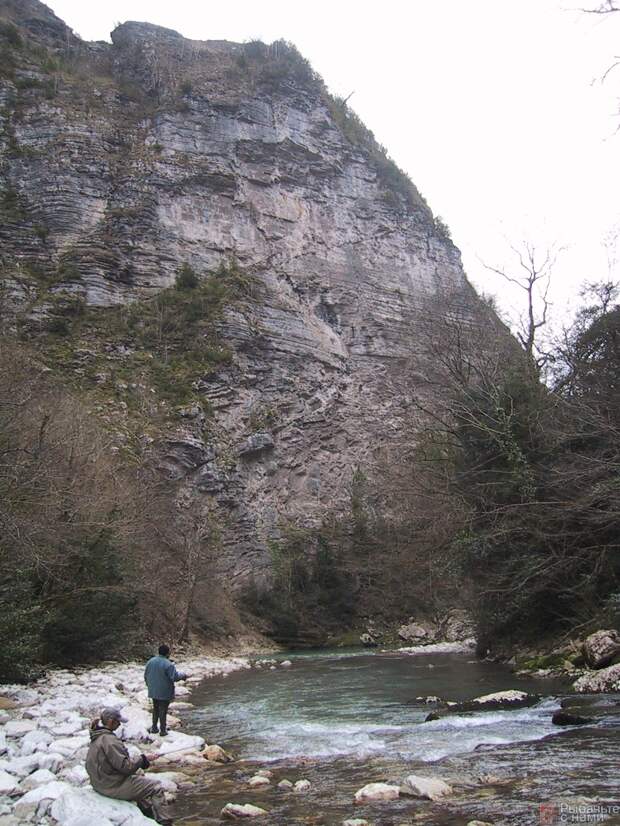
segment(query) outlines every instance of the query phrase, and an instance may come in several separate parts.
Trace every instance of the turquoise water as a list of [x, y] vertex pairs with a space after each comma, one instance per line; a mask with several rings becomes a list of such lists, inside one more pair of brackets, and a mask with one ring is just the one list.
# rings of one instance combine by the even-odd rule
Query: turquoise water
[[[357, 651], [291, 655], [291, 668], [264, 666], [204, 682], [191, 696], [196, 708], [186, 716], [186, 728], [234, 752], [238, 762], [209, 776], [209, 788], [183, 798], [181, 810], [197, 823], [216, 822], [224, 802], [252, 802], [270, 811], [270, 823], [341, 823], [344, 818], [366, 816], [375, 823], [377, 807], [352, 807], [353, 793], [368, 781], [399, 780], [411, 772], [440, 777], [454, 784], [459, 793], [445, 805], [407, 799], [380, 806], [381, 817], [398, 817], [397, 823], [414, 822], [417, 814], [430, 823], [467, 823], [463, 818], [492, 814], [494, 822], [538, 822], [538, 805], [561, 792], [569, 767], [579, 775], [580, 794], [620, 796], [620, 786], [609, 766], [618, 762], [620, 711], [611, 697], [601, 704], [595, 726], [567, 732], [552, 725], [551, 716], [569, 692], [565, 684], [519, 678], [500, 665], [477, 661], [473, 656], [448, 654], [403, 655], [396, 652], [370, 654]], [[539, 703], [528, 709], [455, 715], [431, 722], [423, 722], [432, 707], [415, 699], [432, 694], [450, 700], [461, 700], [512, 688], [542, 695]], [[303, 777], [312, 781], [309, 795], [282, 794], [273, 787], [284, 777], [294, 781]], [[272, 768], [275, 785], [259, 792], [248, 788], [247, 780], [257, 768]], [[479, 775], [493, 775], [500, 784], [479, 783]]]

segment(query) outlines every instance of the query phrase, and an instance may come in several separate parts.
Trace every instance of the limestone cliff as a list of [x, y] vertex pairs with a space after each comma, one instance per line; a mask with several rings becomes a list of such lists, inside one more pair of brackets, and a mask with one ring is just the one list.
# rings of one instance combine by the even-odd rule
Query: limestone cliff
[[[217, 563], [232, 584], [264, 576], [270, 565], [266, 542], [288, 522], [313, 525], [342, 504], [354, 467], [367, 465], [402, 428], [406, 403], [393, 379], [412, 346], [410, 327], [415, 312], [429, 296], [469, 291], [458, 251], [415, 188], [396, 169], [345, 105], [329, 97], [320, 79], [290, 45], [187, 40], [175, 32], [144, 23], [126, 22], [112, 33], [112, 44], [82, 42], [38, 0], [1, 0], [0, 141], [2, 180], [0, 238], [5, 299], [25, 305], [42, 282], [49, 297], [73, 294], [98, 307], [131, 303], [172, 285], [182, 264], [201, 275], [232, 259], [258, 286], [256, 293], [228, 307], [219, 322], [219, 335], [232, 354], [230, 360], [201, 378], [194, 386], [198, 403], [188, 407], [160, 445], [158, 461], [190, 508], [218, 510], [224, 548]], [[30, 316], [45, 314], [45, 301], [34, 302]], [[95, 381], [85, 372], [82, 383]]]

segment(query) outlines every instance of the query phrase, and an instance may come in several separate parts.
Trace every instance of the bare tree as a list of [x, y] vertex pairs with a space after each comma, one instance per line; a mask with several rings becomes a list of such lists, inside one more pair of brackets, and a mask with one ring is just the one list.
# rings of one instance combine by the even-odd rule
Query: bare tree
[[517, 264], [511, 269], [504, 267], [498, 267], [483, 263], [486, 269], [498, 275], [521, 290], [525, 297], [525, 311], [519, 314], [516, 334], [532, 368], [539, 374], [547, 360], [547, 356], [540, 347], [540, 331], [547, 325], [550, 303], [548, 298], [552, 271], [562, 248], [552, 246], [541, 252], [530, 242], [525, 241], [520, 245], [509, 245]]

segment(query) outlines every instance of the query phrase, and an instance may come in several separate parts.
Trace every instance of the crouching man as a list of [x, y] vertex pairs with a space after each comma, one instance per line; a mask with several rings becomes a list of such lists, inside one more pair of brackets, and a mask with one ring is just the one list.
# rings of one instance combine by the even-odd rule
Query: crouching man
[[85, 765], [93, 788], [101, 795], [118, 800], [135, 801], [145, 816], [154, 818], [157, 823], [172, 826], [172, 821], [168, 805], [165, 800], [164, 792], [160, 784], [143, 776], [135, 776], [139, 769], [145, 769], [160, 755], [154, 754], [142, 755], [132, 759], [123, 743], [114, 733], [121, 723], [126, 721], [118, 709], [105, 708], [98, 719], [92, 722], [90, 732], [90, 744]]

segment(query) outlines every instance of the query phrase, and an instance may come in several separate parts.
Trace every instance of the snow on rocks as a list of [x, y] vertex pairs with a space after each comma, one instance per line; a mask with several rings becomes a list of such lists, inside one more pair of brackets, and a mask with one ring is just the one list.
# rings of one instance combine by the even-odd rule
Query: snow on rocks
[[268, 813], [266, 810], [251, 804], [239, 804], [227, 803], [221, 811], [221, 817], [232, 819], [263, 816]]
[[440, 779], [417, 776], [412, 774], [406, 777], [400, 788], [400, 793], [404, 795], [428, 799], [435, 801], [452, 793], [452, 788], [446, 783]]
[[354, 796], [355, 803], [361, 803], [381, 801], [389, 801], [397, 799], [400, 795], [400, 791], [399, 786], [390, 784], [377, 782], [368, 784], [357, 791]]

